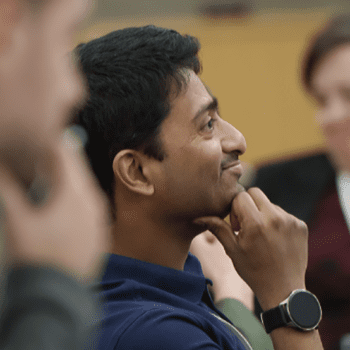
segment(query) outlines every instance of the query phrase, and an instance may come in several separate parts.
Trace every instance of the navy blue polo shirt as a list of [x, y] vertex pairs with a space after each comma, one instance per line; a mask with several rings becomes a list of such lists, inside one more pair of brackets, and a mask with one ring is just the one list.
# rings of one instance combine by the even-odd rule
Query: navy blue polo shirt
[[118, 255], [110, 256], [105, 274], [102, 280], [102, 296], [105, 301], [105, 313], [103, 321], [103, 332], [100, 343], [100, 350], [110, 350], [114, 349], [127, 350], [135, 349], [150, 350], [158, 350], [162, 349], [173, 350], [212, 350], [216, 349], [235, 350], [249, 349], [249, 345], [245, 343], [245, 339], [240, 333], [222, 313], [216, 309], [211, 300], [208, 292], [207, 285], [210, 281], [204, 277], [199, 260], [190, 253], [185, 264], [184, 271], [177, 270]]

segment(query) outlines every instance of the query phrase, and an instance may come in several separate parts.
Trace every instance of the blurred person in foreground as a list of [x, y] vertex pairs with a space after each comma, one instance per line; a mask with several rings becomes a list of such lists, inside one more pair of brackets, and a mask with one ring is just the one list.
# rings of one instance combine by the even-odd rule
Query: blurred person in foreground
[[[89, 86], [89, 98], [74, 120], [86, 129], [89, 136], [86, 148], [89, 159], [102, 187], [108, 196], [114, 214], [111, 253], [102, 283], [102, 294], [107, 304], [100, 349], [177, 349], [251, 349], [249, 343], [229, 319], [214, 306], [207, 289], [208, 280], [203, 275], [199, 260], [188, 251], [193, 238], [208, 229], [219, 239], [237, 271], [258, 297], [264, 311], [265, 328], [270, 333], [276, 350], [323, 349], [316, 327], [320, 319], [320, 309], [316, 298], [306, 291], [304, 282], [307, 259], [308, 229], [304, 223], [271, 203], [260, 189], [254, 188], [245, 193], [238, 181], [243, 172], [239, 158], [246, 150], [245, 139], [239, 131], [220, 117], [218, 101], [200, 79], [201, 65], [198, 58], [200, 46], [196, 37], [179, 35], [176, 31], [152, 26], [119, 30], [77, 47], [76, 52]], [[283, 302], [286, 298], [296, 300], [296, 308], [306, 323], [299, 324], [305, 331], [301, 332], [280, 318], [276, 324], [275, 314], [285, 317]], [[315, 308], [308, 302], [299, 303], [293, 295], [310, 297]], [[230, 213], [231, 225], [223, 220]]]
[[325, 137], [326, 147], [325, 152], [282, 161], [259, 167], [254, 185], [262, 189], [269, 199], [308, 224], [309, 230], [309, 261], [306, 276], [306, 287], [319, 297], [323, 310], [323, 319], [319, 327], [320, 335], [326, 350], [334, 350], [339, 349], [341, 336], [349, 332], [350, 318], [350, 142], [350, 15], [343, 15], [332, 19], [314, 36], [305, 55], [302, 70], [302, 79], [307, 92], [314, 98], [318, 108], [316, 119]]
[[107, 246], [107, 224], [105, 200], [87, 166], [81, 156], [78, 138], [71, 132], [63, 133], [73, 107], [80, 103], [85, 95], [82, 80], [69, 55], [75, 29], [84, 17], [90, 2], [83, 0], [54, 0], [43, 1], [2, 0], [0, 4], [0, 226], [1, 241], [3, 245], [2, 264], [3, 285], [0, 324], [0, 349], [70, 349], [91, 348], [96, 345], [99, 319], [98, 301], [88, 288], [100, 274], [103, 263], [102, 255]]

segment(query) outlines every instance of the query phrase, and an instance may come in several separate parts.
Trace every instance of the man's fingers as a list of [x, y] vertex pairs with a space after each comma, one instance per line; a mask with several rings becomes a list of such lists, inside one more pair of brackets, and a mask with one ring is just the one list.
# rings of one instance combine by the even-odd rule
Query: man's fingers
[[251, 188], [247, 191], [255, 203], [258, 209], [261, 211], [268, 205], [271, 205], [271, 203], [267, 196], [258, 188], [256, 186], [255, 188]]
[[260, 214], [259, 210], [256, 205], [249, 192], [240, 192], [235, 198], [232, 205], [231, 219], [234, 215], [236, 217], [240, 225], [246, 220], [250, 220], [251, 218], [255, 218], [256, 216]]
[[60, 178], [57, 173], [57, 169], [60, 169], [62, 164], [58, 160], [59, 152], [53, 147], [41, 152], [42, 158], [40, 164], [37, 163], [33, 178], [27, 186], [14, 174], [15, 170], [6, 163], [0, 162], [0, 196], [7, 209], [7, 216], [18, 215], [18, 213], [22, 213], [22, 215], [26, 215], [46, 204], [51, 195], [53, 188], [60, 180]]
[[240, 223], [238, 218], [235, 214], [233, 210], [231, 210], [230, 219], [231, 227], [233, 231], [238, 232], [241, 228]]
[[234, 200], [232, 206], [231, 219], [234, 224], [237, 220], [242, 228], [242, 223], [251, 223], [255, 221], [260, 221], [262, 211], [266, 214], [275, 212], [275, 206], [271, 203], [266, 195], [258, 188], [252, 188], [245, 192], [239, 193]]
[[211, 232], [216, 236], [223, 246], [227, 254], [230, 256], [234, 250], [237, 243], [237, 238], [231, 227], [228, 223], [221, 219], [217, 217], [204, 217], [195, 220], [194, 223], [199, 224]]

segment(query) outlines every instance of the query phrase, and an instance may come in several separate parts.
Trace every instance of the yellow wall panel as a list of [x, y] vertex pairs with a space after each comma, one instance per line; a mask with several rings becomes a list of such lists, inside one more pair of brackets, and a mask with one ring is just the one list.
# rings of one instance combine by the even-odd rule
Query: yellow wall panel
[[247, 139], [248, 149], [242, 160], [254, 163], [293, 153], [315, 149], [323, 146], [323, 139], [314, 121], [314, 106], [302, 89], [300, 81], [300, 68], [301, 58], [311, 34], [323, 24], [329, 13], [322, 11], [318, 13], [260, 13], [250, 18], [236, 21], [228, 20], [221, 21], [204, 19], [198, 17], [166, 18], [149, 18], [129, 19], [99, 23], [89, 27], [80, 33], [77, 42], [89, 40], [105, 34], [113, 30], [129, 26], [137, 26], [152, 24], [175, 29], [198, 37], [202, 45], [201, 56], [204, 68], [202, 78], [219, 99], [222, 117], [227, 120], [242, 132]]

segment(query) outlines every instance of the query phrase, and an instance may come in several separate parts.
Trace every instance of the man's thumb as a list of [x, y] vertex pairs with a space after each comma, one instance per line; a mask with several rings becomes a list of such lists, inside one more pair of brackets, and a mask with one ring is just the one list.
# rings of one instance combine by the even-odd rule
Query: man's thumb
[[199, 225], [204, 229], [202, 230], [208, 230], [214, 234], [218, 239], [223, 246], [228, 256], [232, 253], [237, 242], [237, 238], [231, 226], [225, 221], [217, 217], [202, 217], [193, 221], [194, 224]]

